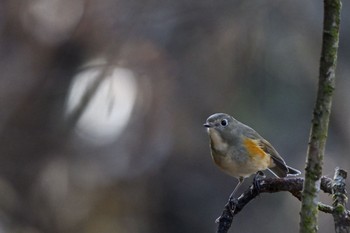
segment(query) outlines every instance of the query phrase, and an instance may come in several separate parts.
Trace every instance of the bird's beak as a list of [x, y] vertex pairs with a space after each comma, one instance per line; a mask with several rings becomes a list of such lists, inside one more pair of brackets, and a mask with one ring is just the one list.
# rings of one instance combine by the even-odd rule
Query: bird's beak
[[211, 128], [212, 126], [208, 123], [204, 123], [203, 126], [207, 128]]

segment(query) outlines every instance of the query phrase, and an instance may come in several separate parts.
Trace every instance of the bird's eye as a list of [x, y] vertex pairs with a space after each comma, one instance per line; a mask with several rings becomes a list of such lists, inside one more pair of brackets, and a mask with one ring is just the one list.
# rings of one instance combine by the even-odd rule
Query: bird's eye
[[228, 123], [227, 119], [223, 119], [221, 122], [222, 127], [223, 126], [227, 126], [228, 124]]

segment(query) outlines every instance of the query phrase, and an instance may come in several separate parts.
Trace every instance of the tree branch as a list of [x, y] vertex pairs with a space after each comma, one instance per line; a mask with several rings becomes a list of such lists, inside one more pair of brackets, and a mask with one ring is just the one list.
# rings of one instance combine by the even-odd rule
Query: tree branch
[[345, 184], [345, 180], [347, 176], [347, 175], [346, 171], [336, 168], [333, 185], [332, 184], [333, 194], [333, 202], [332, 206], [334, 211], [332, 213], [334, 219], [335, 225], [335, 232], [338, 233], [349, 233], [350, 231], [350, 213], [346, 208], [346, 204], [348, 199], [346, 195]]
[[340, 16], [341, 4], [340, 0], [324, 0], [324, 14], [323, 35], [323, 39], [319, 75], [319, 80], [317, 97], [314, 111], [307, 155], [307, 159], [305, 179], [302, 197], [302, 206], [300, 214], [300, 233], [313, 233], [317, 232], [318, 218], [318, 195], [321, 175], [322, 171], [324, 151], [327, 137], [329, 120], [331, 109], [332, 97], [335, 87], [335, 72], [337, 56], [339, 36]]
[[[300, 200], [301, 198], [301, 192], [303, 185], [305, 179], [297, 177], [295, 178], [275, 178], [257, 179], [257, 185], [253, 185], [248, 188], [238, 199], [230, 199], [224, 208], [222, 215], [217, 219], [217, 223], [219, 223], [217, 233], [227, 233], [232, 223], [233, 217], [239, 213], [247, 204], [261, 193], [273, 193], [283, 191], [287, 191]], [[321, 179], [321, 189], [326, 193], [332, 194], [332, 179], [324, 176]], [[331, 213], [333, 211], [332, 207], [321, 203], [319, 203], [319, 210], [327, 213]]]

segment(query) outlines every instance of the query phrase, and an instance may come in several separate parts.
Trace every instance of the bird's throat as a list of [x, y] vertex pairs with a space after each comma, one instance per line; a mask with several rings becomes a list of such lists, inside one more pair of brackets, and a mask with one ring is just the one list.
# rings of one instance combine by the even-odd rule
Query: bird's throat
[[217, 151], [219, 151], [223, 153], [226, 153], [228, 149], [228, 143], [223, 140], [218, 131], [212, 128], [208, 129], [208, 131], [211, 143], [211, 147]]

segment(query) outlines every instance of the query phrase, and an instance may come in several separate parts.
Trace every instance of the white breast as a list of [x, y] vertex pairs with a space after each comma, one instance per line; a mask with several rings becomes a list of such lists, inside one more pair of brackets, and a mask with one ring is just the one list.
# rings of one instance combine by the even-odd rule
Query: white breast
[[228, 144], [225, 142], [224, 142], [222, 138], [219, 134], [215, 129], [209, 128], [208, 131], [208, 133], [212, 141], [212, 146], [213, 146], [215, 150], [225, 152], [228, 150]]

